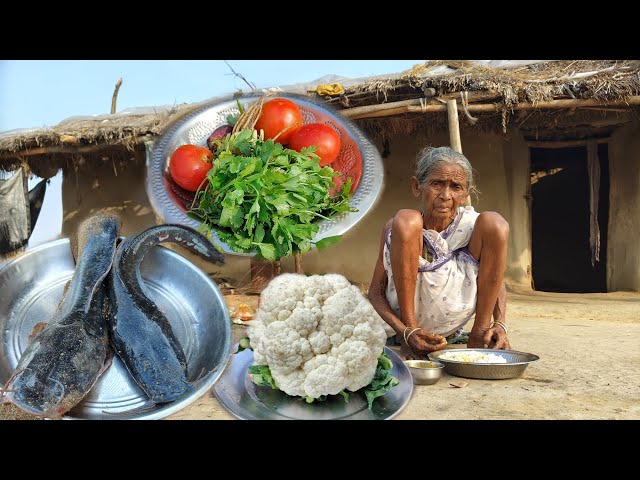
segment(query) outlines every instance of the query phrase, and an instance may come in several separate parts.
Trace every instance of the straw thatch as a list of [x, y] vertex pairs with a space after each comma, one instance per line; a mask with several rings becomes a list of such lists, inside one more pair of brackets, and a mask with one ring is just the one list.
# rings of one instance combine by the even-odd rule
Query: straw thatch
[[455, 92], [466, 91], [489, 91], [499, 93], [500, 101], [508, 108], [520, 102], [532, 103], [561, 98], [577, 98], [603, 100], [612, 100], [640, 94], [640, 62], [627, 60], [563, 61], [536, 62], [523, 65], [494, 67], [490, 63], [462, 61], [444, 61], [440, 60], [419, 64], [396, 78], [384, 80], [373, 80], [347, 89], [340, 99], [342, 106], [349, 107], [417, 98], [428, 88], [435, 88], [436, 97]]
[[0, 168], [6, 170], [14, 170], [24, 162], [39, 176], [47, 178], [55, 174], [58, 169], [71, 167], [77, 170], [86, 164], [98, 161], [107, 161], [125, 163], [144, 150], [144, 141], [155, 137], [162, 133], [168, 124], [197, 107], [197, 105], [181, 105], [167, 108], [163, 107], [155, 109], [140, 109], [140, 112], [124, 113], [91, 117], [74, 117], [66, 120], [51, 128], [22, 130], [0, 134]]
[[[447, 129], [447, 115], [443, 108], [445, 100], [454, 98], [458, 102], [461, 131], [506, 133], [509, 126], [515, 126], [529, 139], [561, 138], [568, 131], [572, 137], [607, 136], [616, 126], [637, 118], [640, 89], [640, 61], [620, 60], [570, 61], [450, 61], [440, 60], [419, 64], [400, 74], [345, 81], [340, 94], [330, 95], [308, 92], [352, 118], [366, 131], [378, 139], [387, 140], [399, 135], [418, 134], [426, 135]], [[205, 102], [140, 112], [69, 119], [49, 129], [22, 130], [0, 134], [0, 169], [13, 170], [24, 162], [39, 176], [48, 177], [60, 168], [80, 169], [85, 165], [101, 161], [115, 161], [126, 162], [144, 155], [144, 141], [160, 135], [167, 125]], [[580, 105], [566, 105], [566, 100], [586, 100], [585, 109]], [[362, 113], [360, 107], [374, 108], [374, 112]], [[562, 108], [551, 107], [545, 102], [556, 102]], [[542, 104], [544, 108], [530, 108]], [[400, 108], [396, 102], [404, 102]]]
[[[457, 98], [460, 109], [460, 126], [463, 131], [471, 129], [479, 133], [492, 131], [506, 133], [507, 127], [514, 119], [514, 107], [523, 103], [534, 104], [559, 100], [591, 100], [603, 103], [619, 101], [640, 95], [640, 62], [625, 60], [516, 62], [450, 61], [439, 60], [417, 65], [396, 77], [375, 79], [346, 88], [344, 94], [331, 98], [328, 103], [341, 106], [344, 110], [375, 104], [386, 104], [423, 98], [425, 105], [439, 105], [446, 98]], [[426, 135], [447, 129], [447, 115], [443, 111], [428, 114], [408, 113], [359, 121], [364, 128], [374, 135], [388, 138], [396, 135], [421, 133]], [[575, 115], [575, 107], [552, 112], [546, 109], [527, 111], [524, 116], [516, 115], [518, 128], [535, 130], [540, 136], [541, 124], [554, 124], [560, 116]], [[482, 114], [465, 112], [464, 106], [496, 104], [496, 111]], [[463, 91], [469, 100], [463, 104], [458, 95]], [[630, 120], [627, 115], [622, 115], [619, 124]], [[634, 110], [623, 104], [618, 109]], [[599, 117], [592, 111], [588, 117]]]

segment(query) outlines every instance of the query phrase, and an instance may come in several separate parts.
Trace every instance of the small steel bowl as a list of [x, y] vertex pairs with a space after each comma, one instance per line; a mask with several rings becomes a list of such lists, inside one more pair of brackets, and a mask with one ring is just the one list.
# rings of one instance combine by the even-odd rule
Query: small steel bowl
[[404, 362], [411, 372], [414, 384], [423, 385], [431, 385], [437, 383], [440, 379], [445, 365], [439, 362], [424, 360], [406, 360]]

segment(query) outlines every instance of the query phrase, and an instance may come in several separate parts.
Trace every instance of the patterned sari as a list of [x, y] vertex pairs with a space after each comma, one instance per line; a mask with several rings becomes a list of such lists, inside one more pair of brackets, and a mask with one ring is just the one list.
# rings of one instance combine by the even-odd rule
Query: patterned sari
[[[442, 233], [431, 230], [423, 230], [423, 252], [419, 259], [415, 299], [415, 315], [419, 326], [431, 333], [447, 336], [455, 333], [469, 321], [475, 312], [477, 295], [477, 287], [478, 263], [469, 252], [467, 248], [478, 214], [471, 206], [460, 206], [453, 222]], [[384, 252], [384, 267], [387, 273], [388, 283], [386, 291], [386, 297], [397, 316], [400, 317], [399, 305], [391, 267], [390, 253], [391, 229], [387, 231]]]

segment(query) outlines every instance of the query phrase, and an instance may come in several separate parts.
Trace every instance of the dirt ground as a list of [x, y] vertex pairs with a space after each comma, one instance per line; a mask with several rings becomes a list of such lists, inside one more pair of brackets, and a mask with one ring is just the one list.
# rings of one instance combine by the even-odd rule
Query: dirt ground
[[[415, 385], [410, 402], [395, 419], [508, 419], [512, 420], [543, 419], [571, 420], [576, 419], [640, 419], [640, 294], [623, 292], [600, 294], [562, 294], [534, 292], [526, 294], [510, 293], [508, 297], [507, 314], [510, 342], [513, 349], [537, 354], [541, 359], [529, 365], [521, 378], [502, 380], [461, 379], [446, 374], [436, 385]], [[234, 419], [218, 402], [211, 391], [169, 418], [174, 419]], [[226, 296], [230, 308], [244, 302], [256, 308], [258, 296]], [[234, 340], [243, 336], [246, 327], [234, 325]], [[468, 381], [464, 388], [454, 388], [449, 382]]]

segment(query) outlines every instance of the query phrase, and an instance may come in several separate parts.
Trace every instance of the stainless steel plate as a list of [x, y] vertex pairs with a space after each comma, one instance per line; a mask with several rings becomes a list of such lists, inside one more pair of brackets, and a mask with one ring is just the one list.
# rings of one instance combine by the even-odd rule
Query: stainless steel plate
[[[205, 146], [207, 137], [218, 127], [227, 124], [227, 116], [239, 113], [236, 97], [227, 97], [210, 102], [179, 119], [166, 130], [153, 145], [147, 148], [147, 166], [146, 189], [152, 207], [165, 223], [178, 223], [196, 228], [200, 223], [187, 215], [183, 204], [171, 188], [166, 174], [170, 157], [177, 148], [184, 144], [195, 144]], [[343, 135], [343, 148], [336, 163], [340, 161], [342, 156], [351, 158], [344, 163], [349, 164], [356, 156], [362, 163], [362, 176], [349, 204], [359, 211], [354, 213], [346, 213], [329, 221], [321, 221], [317, 236], [312, 240], [317, 241], [325, 237], [344, 234], [355, 225], [371, 210], [382, 191], [384, 172], [382, 160], [377, 149], [353, 122], [319, 102], [305, 96], [284, 93], [278, 94], [278, 98], [290, 98], [302, 109], [304, 124], [319, 121], [330, 124]], [[235, 252], [217, 238], [214, 232], [212, 240], [223, 248], [226, 253], [237, 255], [249, 255]], [[257, 100], [259, 96], [249, 96], [239, 99], [245, 108]], [[356, 147], [359, 155], [353, 155]], [[348, 144], [344, 141], [348, 136]]]
[[[116, 355], [112, 364], [81, 403], [68, 413], [66, 418], [87, 419], [158, 419], [174, 413], [190, 404], [207, 391], [220, 376], [230, 355], [232, 338], [231, 324], [223, 297], [214, 282], [195, 265], [175, 252], [162, 247], [155, 247], [145, 257], [141, 265], [142, 276], [155, 301], [167, 316], [187, 356], [190, 375], [200, 377], [194, 384], [194, 388], [184, 397], [163, 405], [154, 405], [129, 375], [123, 364]], [[65, 284], [72, 277], [75, 267], [68, 240], [60, 239], [35, 248], [0, 266], [0, 386], [5, 384], [12, 374], [22, 353], [27, 348], [27, 340], [35, 324], [51, 318], [62, 296]]]
[[491, 353], [502, 357], [506, 359], [508, 363], [474, 363], [449, 360], [442, 358], [443, 353], [452, 351], [446, 349], [431, 353], [428, 356], [431, 360], [443, 363], [446, 372], [452, 375], [469, 378], [482, 379], [505, 379], [518, 377], [522, 375], [529, 364], [540, 359], [537, 355], [529, 353], [511, 350], [499, 350], [480, 348], [471, 348], [469, 349], [457, 349], [453, 351], [458, 352], [470, 352]]
[[[386, 346], [385, 351], [393, 363], [392, 373], [400, 382], [383, 396], [376, 399], [370, 412], [364, 393], [350, 393], [348, 404], [341, 396], [332, 397], [323, 402], [316, 402], [309, 404], [299, 397], [292, 397], [279, 390], [275, 390], [269, 387], [254, 385], [248, 373], [248, 367], [253, 364], [253, 353], [248, 349], [232, 356], [231, 360], [219, 381], [212, 388], [218, 400], [231, 414], [240, 419], [253, 420], [261, 419], [276, 420], [337, 420], [341, 419], [360, 420], [381, 420], [393, 418], [404, 408], [411, 398], [413, 384], [410, 372], [398, 355]], [[238, 350], [236, 344], [234, 351]]]

